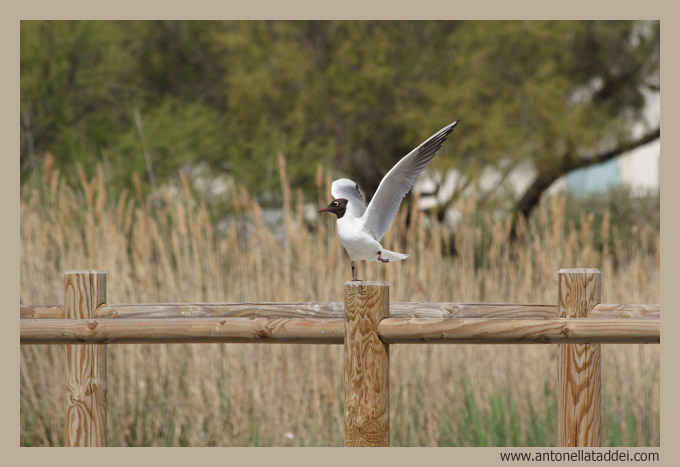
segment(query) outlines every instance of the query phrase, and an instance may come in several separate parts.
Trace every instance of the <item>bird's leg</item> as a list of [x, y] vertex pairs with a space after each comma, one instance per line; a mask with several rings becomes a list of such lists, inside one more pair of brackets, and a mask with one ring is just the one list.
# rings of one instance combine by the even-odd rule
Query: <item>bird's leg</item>
[[390, 261], [387, 259], [383, 259], [381, 256], [381, 251], [379, 251], [378, 254], [378, 261], [385, 263], [387, 263]]
[[356, 279], [355, 276], [355, 268], [354, 261], [351, 261], [352, 277], [352, 281], [357, 281], [360, 279]]

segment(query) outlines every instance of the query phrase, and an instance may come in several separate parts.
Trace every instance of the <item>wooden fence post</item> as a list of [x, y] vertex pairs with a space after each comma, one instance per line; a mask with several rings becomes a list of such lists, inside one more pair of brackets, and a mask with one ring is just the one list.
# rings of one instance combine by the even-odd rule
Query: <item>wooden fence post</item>
[[[79, 344], [66, 346], [67, 372], [66, 434], [65, 445], [81, 447], [106, 446], [106, 395], [107, 383], [106, 344]], [[65, 276], [65, 292], [64, 313], [66, 319], [93, 319], [95, 309], [106, 301], [106, 274], [102, 271], [66, 271]]]
[[345, 379], [345, 446], [389, 446], [389, 347], [380, 340], [377, 331], [379, 321], [389, 315], [389, 287], [385, 282], [362, 281], [349, 281], [344, 284], [345, 326], [344, 351]]
[[[600, 358], [601, 346], [597, 344], [559, 344], [558, 381], [558, 446], [601, 446], [601, 367]], [[601, 302], [601, 272], [596, 269], [563, 269], [558, 272], [559, 295], [559, 318], [587, 318], [594, 307]]]

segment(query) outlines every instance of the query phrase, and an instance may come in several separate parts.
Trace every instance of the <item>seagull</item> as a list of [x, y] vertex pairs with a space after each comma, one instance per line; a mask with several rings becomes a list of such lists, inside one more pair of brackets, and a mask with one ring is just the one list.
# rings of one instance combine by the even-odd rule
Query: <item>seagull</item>
[[330, 192], [334, 198], [330, 204], [317, 212], [321, 213], [328, 212], [337, 215], [337, 232], [339, 240], [350, 256], [353, 282], [357, 280], [355, 276], [355, 260], [376, 261], [385, 263], [405, 260], [408, 255], [384, 249], [380, 242], [392, 221], [403, 199], [449, 135], [460, 120], [458, 120], [441, 129], [400, 160], [383, 178], [370, 203], [366, 207], [358, 185], [354, 181], [344, 178], [333, 181]]

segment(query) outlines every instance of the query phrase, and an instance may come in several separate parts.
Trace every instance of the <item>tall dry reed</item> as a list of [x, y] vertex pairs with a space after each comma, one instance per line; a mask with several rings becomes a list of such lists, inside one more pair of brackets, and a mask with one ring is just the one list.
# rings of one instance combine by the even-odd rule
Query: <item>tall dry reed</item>
[[[140, 188], [111, 195], [103, 170], [90, 180], [78, 169], [79, 188], [72, 189], [49, 161], [21, 191], [21, 304], [63, 303], [63, 270], [96, 268], [107, 272], [108, 303], [287, 301], [341, 301], [350, 270], [348, 257], [337, 241], [334, 223], [330, 218], [307, 219], [302, 192], [292, 192], [285, 175], [285, 159], [279, 157], [283, 205], [283, 229], [267, 222], [262, 208], [248, 193], [235, 187], [230, 192], [234, 215], [214, 226], [207, 206], [193, 195], [187, 179], [180, 175], [178, 184], [165, 186], [154, 198], [143, 196]], [[342, 445], [343, 363], [341, 346], [180, 344], [176, 345], [109, 345], [108, 445]], [[462, 206], [463, 221], [454, 229], [403, 205], [384, 240], [385, 248], [410, 254], [408, 261], [392, 264], [359, 264], [358, 277], [389, 282], [391, 301], [430, 301], [556, 303], [558, 269], [572, 267], [597, 267], [603, 271], [602, 296], [604, 303], [659, 303], [659, 236], [647, 226], [635, 226], [633, 241], [607, 240], [601, 250], [593, 247], [596, 232], [608, 240], [613, 231], [606, 215], [600, 233], [592, 227], [592, 214], [583, 213], [579, 228], [565, 225], [565, 200], [555, 196], [542, 204], [533, 224], [521, 224], [517, 244], [508, 244], [509, 221], [477, 210], [473, 195]], [[534, 439], [531, 430], [548, 430], [543, 439], [554, 443], [553, 425], [535, 427], [537, 418], [550, 416], [550, 404], [542, 402], [556, 392], [556, 345], [393, 345], [391, 351], [391, 407], [393, 444], [435, 445], [466, 441], [474, 413], [491, 413], [498, 393], [510, 402], [516, 417], [516, 439]], [[658, 444], [659, 402], [659, 353], [655, 345], [604, 345], [602, 360], [605, 403], [610, 431], [629, 444]], [[59, 445], [63, 443], [65, 395], [63, 346], [23, 346], [21, 350], [21, 439], [23, 445]], [[318, 171], [318, 206], [327, 204], [330, 180]], [[449, 255], [455, 245], [458, 256]]]

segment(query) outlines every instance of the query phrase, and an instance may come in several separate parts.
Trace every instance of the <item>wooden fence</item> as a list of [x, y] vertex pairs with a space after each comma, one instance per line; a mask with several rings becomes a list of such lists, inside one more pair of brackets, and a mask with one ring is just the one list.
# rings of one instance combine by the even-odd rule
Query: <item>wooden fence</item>
[[66, 446], [105, 446], [106, 435], [107, 344], [126, 343], [277, 343], [344, 344], [345, 384], [345, 445], [350, 446], [389, 446], [389, 345], [408, 343], [494, 343], [557, 344], [559, 348], [558, 369], [558, 446], [601, 446], [601, 382], [600, 355], [602, 343], [660, 343], [660, 305], [601, 305], [601, 275], [598, 269], [567, 269], [558, 271], [558, 305], [426, 303], [389, 303], [389, 286], [383, 282], [346, 282], [344, 288], [344, 302], [304, 303], [168, 304], [106, 304], [106, 274], [101, 271], [70, 271], [65, 273], [65, 301], [63, 306], [21, 306], [20, 344], [66, 344], [67, 369]]

